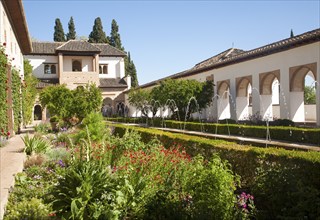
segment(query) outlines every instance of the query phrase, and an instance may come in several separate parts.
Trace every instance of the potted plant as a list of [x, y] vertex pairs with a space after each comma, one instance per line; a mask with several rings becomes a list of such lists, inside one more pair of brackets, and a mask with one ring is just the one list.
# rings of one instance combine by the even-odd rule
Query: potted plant
[[55, 115], [51, 117], [50, 116], [50, 120], [51, 126], [53, 131], [56, 131], [58, 126], [57, 126], [59, 122], [59, 117]]

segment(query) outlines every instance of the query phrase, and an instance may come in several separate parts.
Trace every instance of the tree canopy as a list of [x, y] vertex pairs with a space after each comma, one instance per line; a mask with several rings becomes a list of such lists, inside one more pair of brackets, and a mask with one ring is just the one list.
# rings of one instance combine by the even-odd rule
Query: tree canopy
[[131, 59], [130, 52], [128, 52], [128, 56], [125, 59], [125, 76], [131, 76], [131, 86], [134, 88], [138, 86], [138, 82], [137, 73], [135, 65]]
[[102, 103], [102, 97], [101, 92], [97, 86], [93, 84], [91, 84], [84, 87], [78, 87], [77, 89], [73, 90], [68, 89], [65, 85], [51, 86], [45, 88], [40, 94], [40, 100], [43, 107], [47, 107], [51, 115], [55, 115], [62, 119], [66, 121], [75, 116], [81, 120], [85, 117], [92, 112], [96, 112], [100, 110]]
[[57, 42], [64, 42], [66, 41], [65, 36], [65, 35], [62, 24], [59, 18], [56, 18], [55, 22], [54, 31], [54, 41]]
[[128, 99], [129, 103], [142, 113], [143, 116], [148, 117], [148, 112], [150, 108], [151, 94], [149, 91], [140, 89], [136, 89], [130, 91]]
[[100, 17], [97, 17], [94, 22], [93, 30], [92, 31], [89, 36], [89, 40], [87, 40], [91, 43], [109, 43], [105, 32], [103, 30], [102, 22]]
[[122, 45], [120, 36], [119, 31], [119, 27], [116, 21], [113, 18], [111, 26], [111, 31], [109, 41], [110, 45], [120, 50], [124, 51], [124, 47]]
[[67, 40], [75, 40], [76, 38], [76, 34], [74, 21], [72, 15], [71, 17], [68, 24], [68, 29], [69, 31], [66, 36], [67, 38]]
[[304, 100], [305, 104], [316, 104], [316, 92], [315, 87], [311, 86], [305, 86], [304, 91]]

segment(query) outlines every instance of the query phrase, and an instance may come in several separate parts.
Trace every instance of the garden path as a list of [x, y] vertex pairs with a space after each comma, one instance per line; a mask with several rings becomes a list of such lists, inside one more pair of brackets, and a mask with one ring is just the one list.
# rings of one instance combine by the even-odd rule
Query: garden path
[[4, 214], [6, 203], [7, 203], [10, 190], [14, 185], [14, 175], [22, 171], [23, 169], [23, 164], [26, 158], [26, 154], [23, 152], [24, 146], [23, 140], [20, 138], [29, 133], [33, 133], [33, 127], [28, 127], [22, 130], [21, 134], [15, 136], [9, 139], [7, 143], [4, 147], [0, 148], [0, 220], [2, 220]]

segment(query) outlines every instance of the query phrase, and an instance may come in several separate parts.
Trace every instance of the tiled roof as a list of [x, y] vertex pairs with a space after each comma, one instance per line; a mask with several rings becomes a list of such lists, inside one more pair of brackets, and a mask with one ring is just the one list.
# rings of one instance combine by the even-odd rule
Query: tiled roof
[[99, 87], [104, 88], [127, 88], [128, 86], [126, 82], [122, 77], [122, 79], [106, 78], [100, 78], [100, 83]]
[[126, 53], [117, 49], [112, 46], [108, 44], [99, 44], [91, 43], [84, 41], [80, 41], [70, 40], [72, 41], [64, 42], [32, 42], [33, 51], [29, 54], [32, 55], [56, 55], [58, 51], [70, 53], [71, 52], [82, 53], [80, 52], [86, 53], [90, 52], [95, 53], [99, 53], [100, 56], [122, 56], [122, 57], [126, 56]]
[[95, 52], [100, 53], [101, 51], [101, 50], [92, 44], [86, 41], [74, 40], [69, 40], [69, 41], [56, 48], [56, 51], [73, 52]]
[[48, 55], [52, 54], [52, 55], [56, 54], [56, 48], [62, 45], [64, 43], [62, 42], [32, 42], [32, 44], [33, 50], [31, 54], [41, 54]]
[[54, 85], [59, 83], [59, 79], [57, 78], [52, 78], [50, 79], [38, 79], [39, 81], [37, 85], [36, 86], [37, 89], [41, 89], [46, 87], [49, 86]]
[[100, 56], [124, 56], [122, 57], [126, 56], [126, 53], [108, 44], [103, 44], [93, 43], [94, 46], [98, 47], [101, 51]]
[[320, 41], [320, 29], [316, 29], [311, 31], [289, 38], [272, 43], [258, 48], [247, 51], [243, 51], [238, 49], [229, 49], [200, 63], [196, 64], [193, 68], [174, 74], [170, 76], [159, 79], [140, 86], [138, 87], [143, 88], [153, 86], [166, 79], [176, 79], [196, 74], [202, 72], [242, 62], [253, 59], [284, 51], [301, 46], [309, 44]]

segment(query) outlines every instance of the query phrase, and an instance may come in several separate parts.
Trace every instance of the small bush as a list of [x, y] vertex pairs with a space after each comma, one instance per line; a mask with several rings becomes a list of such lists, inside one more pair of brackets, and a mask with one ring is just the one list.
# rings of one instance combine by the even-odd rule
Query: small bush
[[14, 207], [9, 207], [9, 210], [4, 217], [4, 220], [19, 220], [23, 219], [34, 220], [44, 220], [48, 219], [49, 212], [48, 208], [41, 200], [36, 198], [32, 198], [31, 200], [24, 200], [15, 204], [14, 203]]
[[25, 145], [25, 146], [24, 150], [27, 155], [31, 155], [34, 153], [38, 154], [45, 153], [50, 147], [50, 143], [40, 137], [36, 136], [35, 136], [31, 138], [27, 135], [22, 138], [22, 139]]
[[24, 168], [26, 169], [32, 166], [40, 166], [45, 162], [45, 158], [44, 156], [40, 154], [35, 154], [37, 155], [32, 155], [28, 157], [26, 161], [24, 163]]

